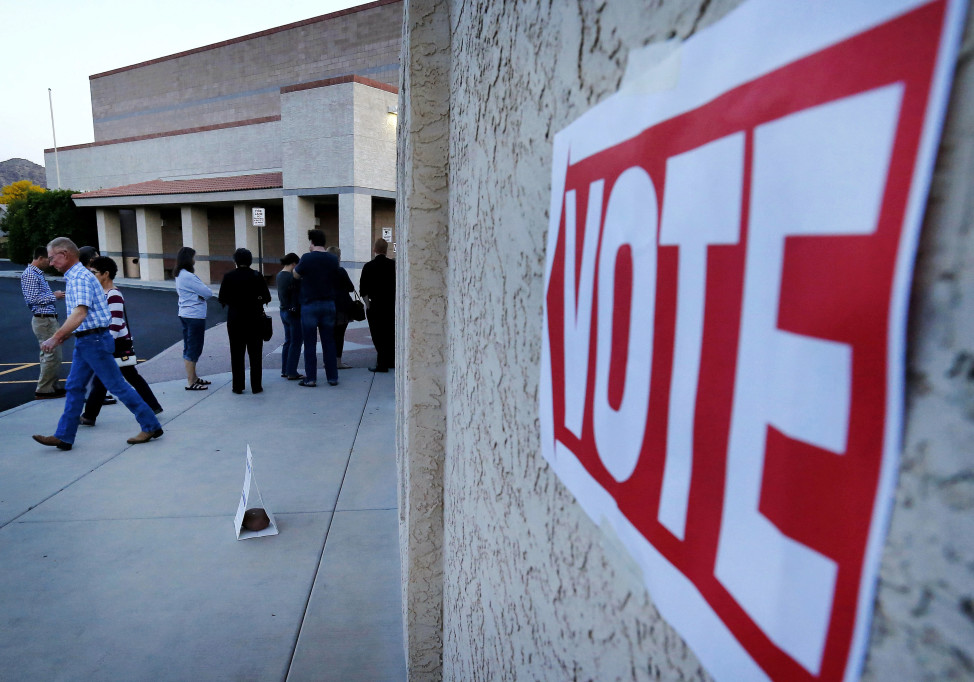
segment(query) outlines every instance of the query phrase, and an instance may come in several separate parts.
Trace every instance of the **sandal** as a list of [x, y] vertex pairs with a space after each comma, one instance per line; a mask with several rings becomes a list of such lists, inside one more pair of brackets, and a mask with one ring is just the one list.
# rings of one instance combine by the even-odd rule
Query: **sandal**
[[198, 380], [190, 386], [185, 387], [185, 390], [192, 391], [207, 390], [209, 386], [203, 384], [201, 380]]
[[212, 384], [212, 382], [198, 377], [196, 383], [207, 386]]

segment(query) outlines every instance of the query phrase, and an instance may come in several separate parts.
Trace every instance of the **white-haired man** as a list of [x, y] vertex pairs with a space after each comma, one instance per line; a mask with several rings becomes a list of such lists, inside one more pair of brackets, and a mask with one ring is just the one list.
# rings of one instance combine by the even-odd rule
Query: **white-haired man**
[[39, 443], [69, 451], [73, 446], [85, 400], [85, 390], [93, 374], [135, 415], [141, 428], [140, 434], [128, 439], [129, 444], [145, 443], [164, 434], [161, 425], [152, 410], [124, 378], [113, 357], [114, 340], [109, 330], [111, 315], [103, 289], [93, 274], [80, 263], [78, 247], [68, 238], [60, 237], [51, 241], [47, 246], [50, 264], [65, 275], [66, 285], [65, 300], [68, 313], [67, 319], [50, 338], [41, 343], [41, 350], [50, 351], [57, 347], [73, 334], [75, 338], [71, 369], [66, 384], [66, 403], [55, 434], [50, 436], [34, 435], [33, 439]]

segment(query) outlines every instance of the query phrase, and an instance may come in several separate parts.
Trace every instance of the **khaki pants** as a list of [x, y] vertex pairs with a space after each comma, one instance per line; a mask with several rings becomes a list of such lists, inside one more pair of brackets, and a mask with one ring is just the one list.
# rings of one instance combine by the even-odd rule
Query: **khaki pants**
[[[40, 373], [36, 389], [36, 393], [53, 393], [57, 385], [62, 358], [60, 345], [50, 352], [40, 350], [39, 359]], [[49, 339], [59, 327], [57, 319], [53, 317], [32, 317], [32, 329], [39, 343]]]

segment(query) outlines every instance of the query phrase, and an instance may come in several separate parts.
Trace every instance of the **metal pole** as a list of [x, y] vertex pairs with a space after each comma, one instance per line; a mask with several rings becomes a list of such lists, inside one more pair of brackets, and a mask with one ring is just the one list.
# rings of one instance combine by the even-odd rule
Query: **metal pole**
[[59, 165], [57, 147], [54, 119], [52, 95], [52, 90], [48, 87], [49, 97], [49, 101], [52, 126], [52, 134], [54, 142], [54, 152], [56, 165], [57, 183], [58, 189], [61, 190], [61, 185], [59, 169]]

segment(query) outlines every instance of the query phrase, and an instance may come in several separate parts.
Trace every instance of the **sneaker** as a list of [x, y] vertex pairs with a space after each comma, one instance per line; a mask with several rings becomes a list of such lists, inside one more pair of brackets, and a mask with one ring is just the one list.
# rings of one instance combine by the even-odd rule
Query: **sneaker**
[[328, 383], [331, 386], [337, 386], [339, 382], [336, 379], [335, 381], [329, 380]]
[[103, 405], [112, 405], [117, 403], [117, 399], [108, 393], [103, 400]]
[[83, 415], [79, 417], [79, 424], [85, 426], [94, 427], [97, 420], [88, 418]]
[[305, 379], [303, 379], [297, 383], [299, 386], [308, 387], [316, 387], [316, 382], [312, 381], [309, 381]]
[[352, 367], [351, 365], [347, 364], [343, 361], [342, 360], [338, 360], [337, 367], [339, 369], [347, 369]]

